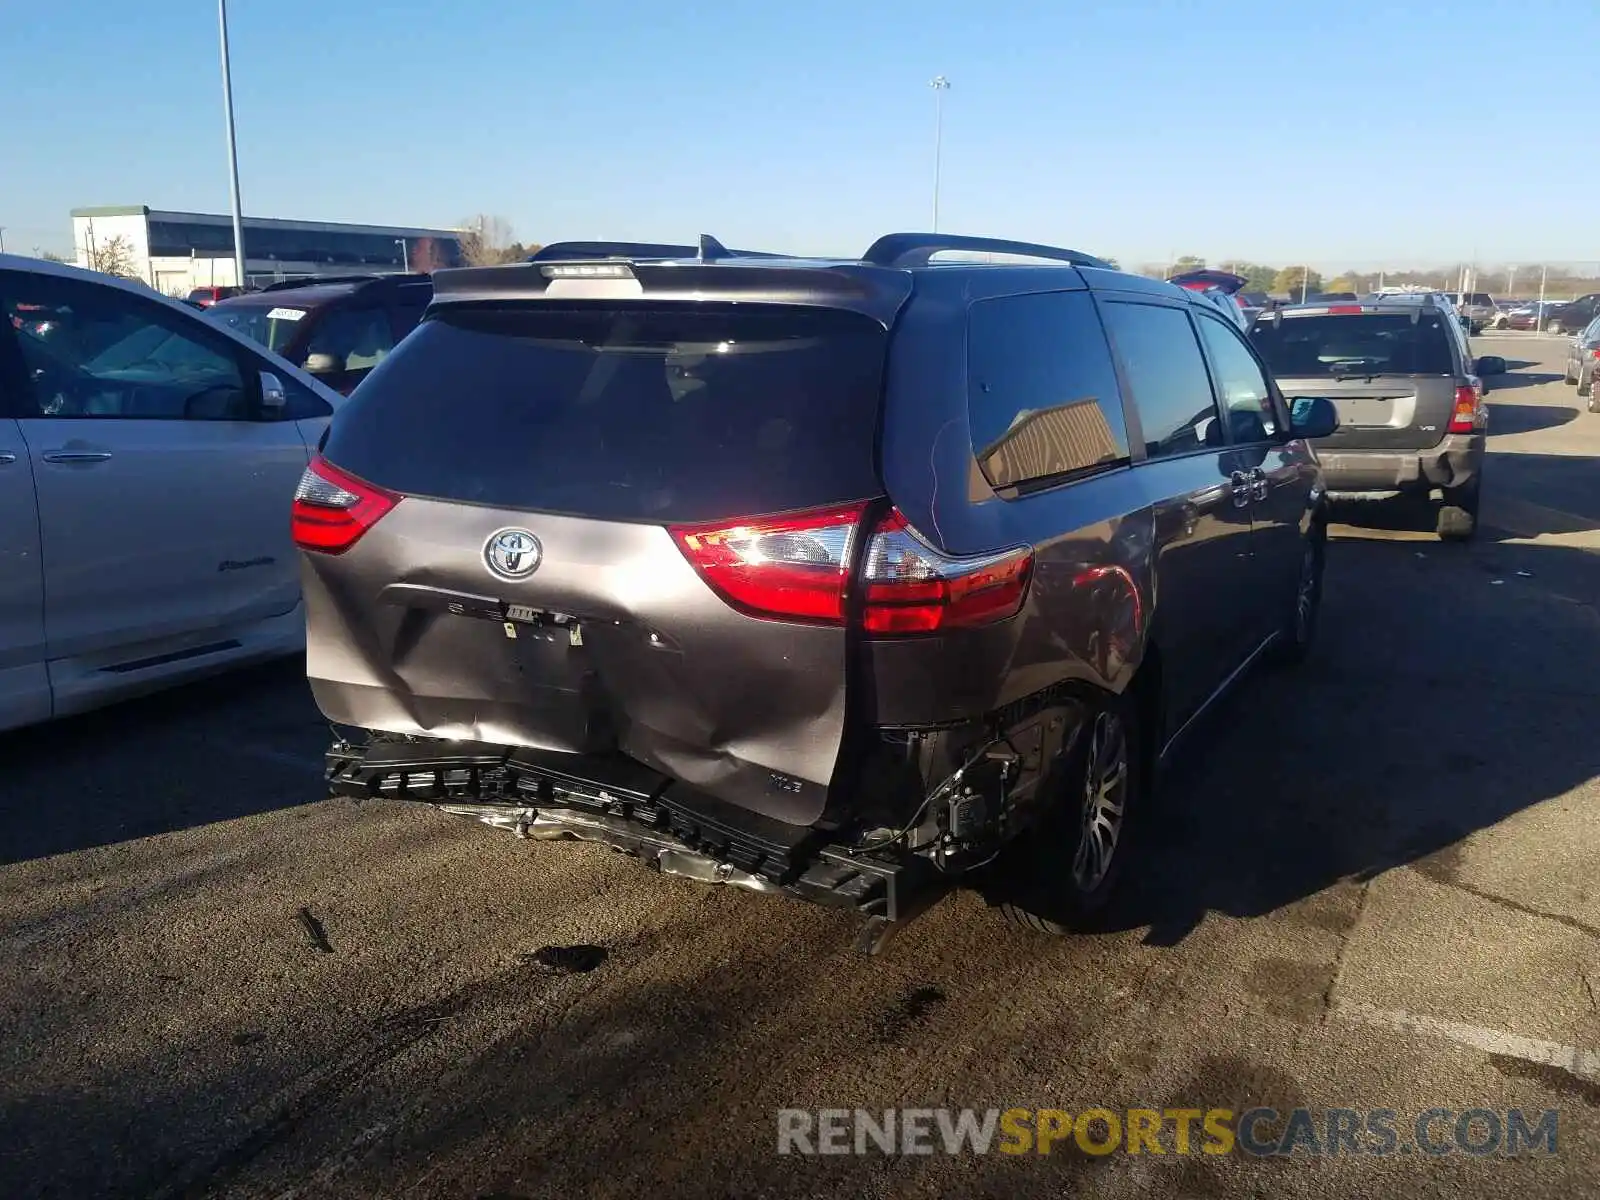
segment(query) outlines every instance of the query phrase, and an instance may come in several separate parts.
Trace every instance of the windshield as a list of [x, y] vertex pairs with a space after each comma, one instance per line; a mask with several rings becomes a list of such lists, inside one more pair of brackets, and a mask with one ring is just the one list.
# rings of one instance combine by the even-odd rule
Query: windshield
[[206, 310], [207, 318], [248, 337], [271, 350], [282, 353], [294, 336], [300, 322], [307, 314], [307, 310], [283, 306], [247, 305], [216, 305]]
[[1454, 374], [1448, 334], [1438, 314], [1425, 312], [1415, 321], [1410, 313], [1363, 313], [1344, 315], [1315, 315], [1260, 322], [1251, 333], [1252, 343], [1278, 377], [1372, 374]]

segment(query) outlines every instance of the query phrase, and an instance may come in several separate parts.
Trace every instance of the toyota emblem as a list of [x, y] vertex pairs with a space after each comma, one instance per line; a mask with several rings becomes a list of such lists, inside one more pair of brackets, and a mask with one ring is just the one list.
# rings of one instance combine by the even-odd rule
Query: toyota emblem
[[536, 570], [542, 560], [542, 549], [539, 541], [531, 532], [518, 528], [508, 528], [497, 531], [489, 537], [484, 546], [484, 559], [491, 572], [503, 578], [512, 579], [525, 578]]

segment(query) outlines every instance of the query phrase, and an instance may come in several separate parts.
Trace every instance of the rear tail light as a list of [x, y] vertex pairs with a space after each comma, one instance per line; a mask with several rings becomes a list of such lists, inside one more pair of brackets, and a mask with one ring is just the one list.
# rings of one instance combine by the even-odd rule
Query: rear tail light
[[680, 549], [704, 580], [730, 605], [753, 616], [834, 624], [845, 622], [852, 546], [866, 506], [857, 504], [784, 516], [672, 528], [668, 530]]
[[884, 635], [925, 633], [990, 624], [1016, 615], [1025, 600], [1032, 572], [1033, 553], [1025, 547], [975, 558], [950, 557], [928, 546], [897, 511], [891, 511], [875, 528], [862, 559], [865, 594], [863, 621], [868, 634]]
[[336, 555], [346, 552], [381, 518], [399, 502], [400, 496], [339, 470], [317, 454], [303, 474], [293, 497], [291, 527], [294, 543], [304, 550]]
[[1449, 433], [1472, 433], [1476, 429], [1481, 400], [1480, 389], [1470, 385], [1462, 384], [1456, 390], [1453, 410], [1448, 429]]

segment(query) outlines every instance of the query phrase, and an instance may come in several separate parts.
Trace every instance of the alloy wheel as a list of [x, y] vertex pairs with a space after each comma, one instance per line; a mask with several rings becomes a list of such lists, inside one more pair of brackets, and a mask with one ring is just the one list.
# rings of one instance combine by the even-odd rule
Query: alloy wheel
[[1073, 880], [1081, 892], [1088, 894], [1098, 889], [1108, 876], [1124, 826], [1126, 795], [1129, 772], [1127, 734], [1121, 718], [1113, 712], [1106, 711], [1096, 714], [1088, 745], [1081, 818], [1081, 836], [1072, 867]]

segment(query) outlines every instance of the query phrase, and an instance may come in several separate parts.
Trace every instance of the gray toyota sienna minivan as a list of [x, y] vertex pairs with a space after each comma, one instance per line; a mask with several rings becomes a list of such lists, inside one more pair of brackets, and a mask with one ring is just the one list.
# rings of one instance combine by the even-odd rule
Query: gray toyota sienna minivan
[[1134, 855], [1154, 776], [1185, 730], [1259, 655], [1302, 656], [1315, 630], [1324, 562], [1324, 493], [1310, 438], [1330, 435], [1338, 419], [1323, 398], [1285, 399], [1239, 329], [1202, 296], [1058, 247], [939, 235], [895, 234], [848, 260], [801, 259], [699, 246], [552, 244], [524, 263], [438, 272], [428, 315], [343, 408], [293, 500], [309, 625], [308, 673], [317, 704], [342, 733], [327, 755], [334, 792], [421, 801], [534, 836], [597, 839], [671, 873], [847, 906], [865, 915], [867, 949], [962, 879], [979, 885], [1016, 921], [1053, 932], [1099, 920]]

